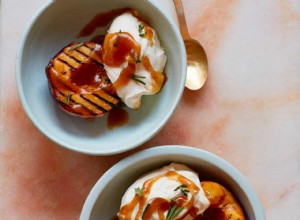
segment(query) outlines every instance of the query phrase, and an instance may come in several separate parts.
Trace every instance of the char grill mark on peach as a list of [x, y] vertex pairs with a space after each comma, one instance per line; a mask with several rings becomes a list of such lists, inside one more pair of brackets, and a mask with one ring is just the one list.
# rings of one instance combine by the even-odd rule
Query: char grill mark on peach
[[73, 56], [66, 54], [66, 56], [67, 56], [79, 64], [82, 64], [84, 62], [80, 60]]
[[[94, 98], [93, 97], [95, 96], [91, 95], [80, 95], [80, 97], [88, 103], [95, 107], [103, 113], [106, 113], [107, 111], [104, 106], [102, 107], [100, 103]], [[96, 109], [95, 111], [97, 111]]]
[[[85, 43], [80, 47], [79, 47], [72, 51], [75, 51], [95, 62], [100, 65], [103, 66], [102, 61], [100, 56], [97, 56], [95, 55], [96, 49], [95, 47], [91, 46], [91, 43]], [[102, 50], [102, 49], [103, 48], [99, 49]], [[71, 50], [70, 52], [72, 52]], [[87, 45], [88, 44], [90, 45]]]
[[64, 110], [74, 115], [88, 118], [100, 116], [116, 107], [120, 103], [120, 99], [116, 96], [115, 91], [107, 75], [101, 60], [101, 46], [94, 43], [87, 42], [76, 45], [77, 44], [71, 44], [64, 48], [51, 60], [46, 69], [47, 76], [50, 82], [50, 86], [51, 92], [60, 107]]
[[114, 104], [110, 102], [104, 98], [97, 94], [92, 94], [100, 100], [107, 104], [112, 108], [114, 107]]
[[89, 58], [98, 65], [102, 67], [103, 67], [103, 64], [99, 62], [98, 61], [93, 59], [94, 58], [89, 57], [88, 55], [83, 52], [79, 50], [76, 49], [73, 51], [77, 53], [77, 57], [78, 55], [79, 54], [85, 57], [85, 58]]
[[[58, 90], [56, 95], [57, 99], [57, 102], [64, 108], [68, 109], [69, 112], [73, 112], [82, 115], [90, 115], [96, 116], [96, 113], [95, 113], [89, 109], [85, 106], [82, 106], [82, 108], [74, 108], [72, 109], [67, 103], [66, 105], [65, 99], [66, 101], [66, 96], [62, 93], [59, 91]], [[70, 99], [70, 104], [73, 105], [80, 104]]]
[[74, 67], [66, 61], [60, 58], [58, 58], [58, 61], [62, 62], [64, 64], [72, 71], [74, 71], [76, 67]]

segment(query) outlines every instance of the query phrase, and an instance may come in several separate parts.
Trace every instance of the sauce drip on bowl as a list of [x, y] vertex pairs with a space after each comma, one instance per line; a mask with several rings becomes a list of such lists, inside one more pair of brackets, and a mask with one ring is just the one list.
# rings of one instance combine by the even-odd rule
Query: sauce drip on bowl
[[94, 16], [90, 22], [84, 26], [77, 36], [78, 37], [83, 37], [91, 35], [98, 27], [103, 27], [107, 25], [112, 22], [112, 20], [116, 17], [129, 10], [131, 10], [127, 8], [123, 8], [119, 9], [115, 9], [107, 12], [101, 12]]
[[128, 123], [129, 119], [129, 117], [128, 113], [125, 109], [119, 108], [120, 109], [115, 109], [109, 112], [107, 122], [107, 126], [109, 129], [113, 129], [119, 127], [121, 127]]

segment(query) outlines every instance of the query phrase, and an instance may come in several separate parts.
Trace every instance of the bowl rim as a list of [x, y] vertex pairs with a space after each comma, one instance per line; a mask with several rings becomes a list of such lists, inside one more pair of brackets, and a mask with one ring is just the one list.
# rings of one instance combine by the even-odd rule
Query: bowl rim
[[90, 191], [84, 203], [80, 216], [80, 220], [84, 220], [89, 219], [95, 204], [101, 191], [104, 189], [115, 176], [122, 172], [123, 169], [144, 160], [157, 156], [183, 155], [184, 156], [196, 157], [203, 160], [203, 161], [211, 163], [231, 176], [234, 181], [239, 184], [241, 188], [244, 192], [247, 197], [255, 215], [255, 219], [260, 220], [266, 220], [264, 210], [262, 205], [255, 191], [249, 183], [243, 174], [236, 168], [228, 162], [220, 157], [205, 150], [189, 146], [181, 145], [160, 145], [162, 146], [157, 146], [140, 151], [125, 158], [121, 160], [106, 171], [96, 183]]
[[155, 129], [154, 129], [142, 138], [139, 139], [132, 143], [123, 144], [121, 149], [117, 149], [113, 148], [101, 150], [101, 148], [97, 149], [87, 149], [83, 147], [75, 147], [63, 140], [53, 133], [49, 133], [39, 121], [37, 117], [33, 113], [27, 101], [25, 96], [24, 89], [22, 81], [22, 63], [24, 52], [24, 47], [26, 44], [29, 35], [33, 27], [36, 23], [39, 17], [53, 4], [55, 4], [55, 1], [49, 1], [44, 4], [32, 17], [29, 21], [21, 37], [17, 52], [15, 69], [16, 83], [17, 88], [19, 97], [23, 108], [25, 112], [35, 127], [44, 135], [49, 139], [55, 143], [67, 149], [80, 153], [91, 155], [113, 155], [125, 152], [133, 149], [141, 145], [149, 140], [159, 132], [167, 122], [170, 118], [178, 105], [182, 96], [185, 87], [187, 62], [186, 53], [183, 40], [178, 27], [167, 11], [154, 0], [144, 0], [145, 3], [148, 4], [160, 13], [171, 27], [171, 28], [175, 34], [176, 38], [180, 42], [178, 46], [182, 57], [182, 68], [179, 72], [183, 73], [181, 79], [180, 83], [180, 87], [178, 88], [176, 97], [174, 102], [164, 116]]

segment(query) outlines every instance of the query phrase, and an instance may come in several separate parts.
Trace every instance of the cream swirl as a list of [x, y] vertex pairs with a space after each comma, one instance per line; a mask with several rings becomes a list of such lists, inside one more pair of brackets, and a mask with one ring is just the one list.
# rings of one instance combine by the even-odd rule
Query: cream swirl
[[[105, 37], [115, 34], [119, 35], [117, 39], [120, 40], [120, 37], [124, 37], [126, 32], [128, 38], [132, 38], [131, 40], [135, 42], [139, 47], [138, 50], [134, 51], [134, 57], [132, 57], [133, 51], [128, 55], [127, 53], [125, 60], [121, 65], [111, 65], [104, 62], [104, 66], [108, 76], [114, 84], [123, 77], [120, 77], [126, 68], [131, 70], [136, 80], [129, 80], [121, 86], [116, 86], [116, 91], [118, 95], [128, 107], [136, 109], [140, 107], [141, 103], [141, 99], [143, 95], [151, 95], [160, 91], [164, 81], [164, 77], [163, 70], [165, 66], [167, 58], [158, 38], [156, 31], [139, 19], [133, 14], [135, 12], [125, 12], [125, 13], [115, 18], [108, 31], [108, 35]], [[134, 68], [130, 65], [133, 58], [134, 60]], [[110, 46], [109, 50], [115, 50], [116, 48]], [[116, 47], [117, 41], [112, 44]]]
[[181, 219], [188, 220], [193, 219], [198, 215], [203, 213], [209, 207], [209, 202], [204, 193], [199, 180], [197, 173], [186, 166], [181, 164], [173, 163], [169, 165], [149, 173], [140, 178], [130, 186], [123, 196], [120, 210], [118, 216], [120, 220], [131, 220], [142, 219], [143, 216], [144, 219], [155, 220], [166, 219], [167, 215], [173, 210], [178, 210], [178, 213], [174, 219]]

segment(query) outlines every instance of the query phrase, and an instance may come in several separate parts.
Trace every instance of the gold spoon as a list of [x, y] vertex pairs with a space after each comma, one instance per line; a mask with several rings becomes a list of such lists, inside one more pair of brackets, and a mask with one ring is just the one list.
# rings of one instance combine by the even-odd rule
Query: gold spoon
[[203, 86], [206, 81], [208, 73], [208, 63], [206, 54], [203, 48], [197, 40], [191, 38], [188, 32], [186, 21], [184, 13], [182, 1], [180, 0], [174, 0], [176, 10], [179, 22], [180, 30], [181, 34], [183, 38], [186, 50], [187, 58], [187, 76], [185, 85], [188, 89], [193, 90], [198, 90]]

